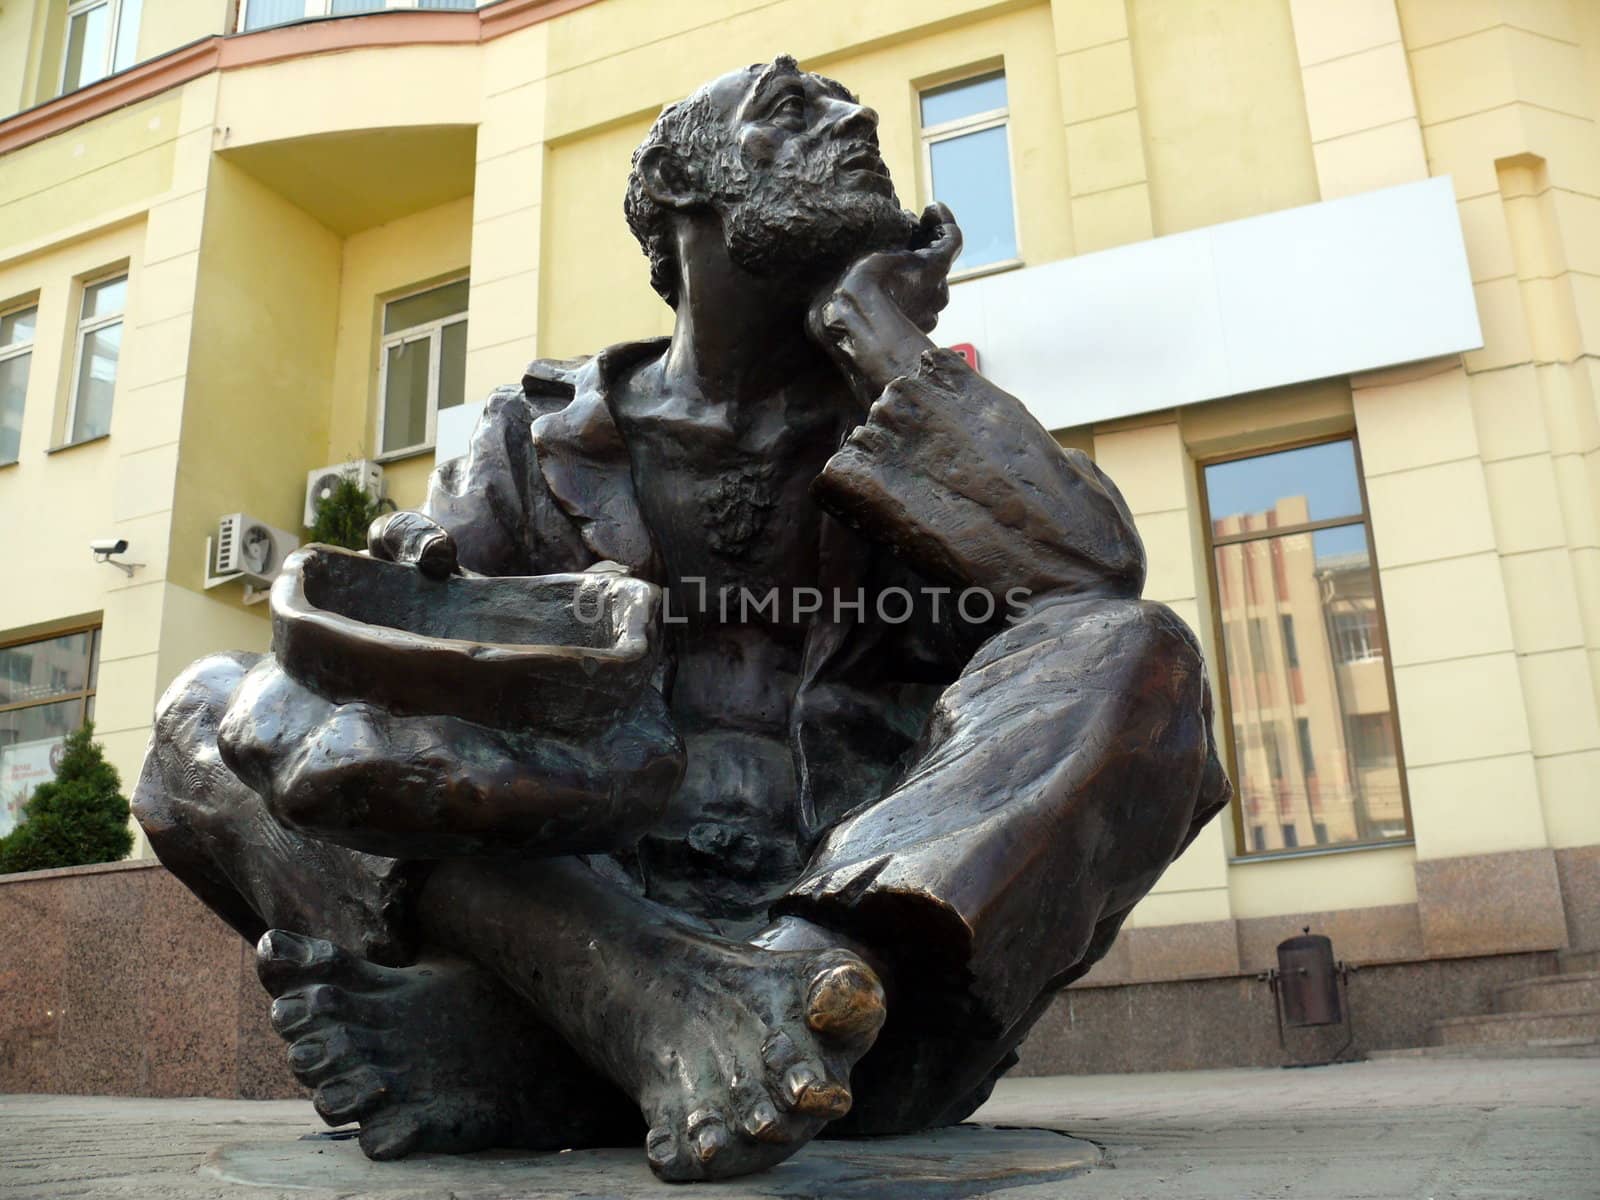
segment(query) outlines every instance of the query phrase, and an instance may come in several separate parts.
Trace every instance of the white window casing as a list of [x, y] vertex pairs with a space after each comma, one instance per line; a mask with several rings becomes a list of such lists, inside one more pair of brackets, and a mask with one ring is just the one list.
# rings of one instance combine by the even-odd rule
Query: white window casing
[[[80, 317], [75, 334], [73, 366], [68, 395], [68, 403], [64, 426], [65, 436], [62, 444], [68, 445], [102, 436], [109, 432], [111, 406], [105, 413], [106, 428], [96, 432], [80, 430], [80, 420], [84, 415], [80, 410], [80, 396], [83, 380], [85, 346], [92, 335], [123, 325], [125, 316], [126, 300], [115, 311], [88, 316], [86, 311], [91, 295], [96, 289], [119, 282], [127, 285], [126, 271], [84, 281], [80, 301]], [[115, 371], [109, 381], [114, 397], [117, 375]]]
[[[1020, 266], [1024, 262], [1012, 165], [1013, 161], [1008, 100], [1004, 104], [932, 124], [923, 125], [921, 129], [921, 166], [927, 194], [933, 200], [941, 200], [935, 184], [935, 148], [941, 144], [995, 129], [1003, 130], [1005, 153], [1005, 177], [1003, 181], [1008, 193], [1005, 212], [1009, 219], [1012, 254], [965, 267], [958, 262], [951, 274], [951, 280], [971, 278]], [[968, 84], [977, 84], [994, 78], [1005, 79], [1004, 69], [982, 71], [971, 76], [924, 89], [919, 96], [919, 108], [930, 96]], [[960, 221], [963, 213], [956, 211], [955, 216]]]
[[37, 306], [31, 303], [0, 311], [0, 334], [5, 334], [9, 325], [9, 336], [0, 337], [0, 466], [18, 461], [20, 449], [21, 424], [31, 368], [31, 358], [36, 334]]
[[[379, 348], [377, 458], [380, 462], [393, 460], [431, 449], [435, 443], [443, 364], [444, 337], [446, 329], [467, 323], [467, 313], [463, 310], [420, 324], [405, 327], [383, 335]], [[421, 442], [389, 446], [389, 383], [391, 351], [417, 343], [426, 343], [428, 350], [428, 368], [425, 402], [425, 434]], [[465, 282], [465, 277], [418, 289], [386, 301], [385, 309], [404, 300]]]
[[[86, 86], [133, 65], [137, 60], [137, 43], [143, 0], [74, 0], [68, 5], [62, 43], [62, 59], [57, 94], [63, 94]], [[94, 41], [89, 40], [92, 32], [97, 35]]]

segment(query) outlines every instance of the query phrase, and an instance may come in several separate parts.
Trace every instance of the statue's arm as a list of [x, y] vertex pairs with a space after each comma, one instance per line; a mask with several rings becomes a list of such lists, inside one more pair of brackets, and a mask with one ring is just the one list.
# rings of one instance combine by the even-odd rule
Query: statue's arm
[[822, 471], [812, 488], [820, 504], [868, 538], [891, 547], [917, 568], [960, 585], [986, 588], [1003, 600], [1066, 592], [1137, 596], [1146, 572], [1143, 549], [1127, 508], [1114, 485], [1083, 452], [1061, 447], [1018, 400], [971, 370], [955, 353], [928, 346], [906, 372], [888, 383], [866, 416]]
[[924, 247], [871, 254], [856, 263], [811, 306], [810, 329], [870, 409], [812, 487], [819, 504], [870, 539], [891, 547], [920, 570], [959, 585], [986, 588], [1008, 603], [1017, 589], [1031, 595], [1094, 590], [1107, 595], [1137, 596], [1146, 571], [1143, 549], [1128, 510], [1116, 488], [1085, 454], [1061, 447], [1017, 399], [982, 377], [952, 352], [936, 348], [927, 335], [948, 298], [946, 277], [962, 241], [947, 209], [935, 204], [923, 215]]
[[531, 434], [532, 422], [551, 407], [549, 400], [540, 407], [517, 387], [503, 387], [491, 392], [464, 456], [441, 463], [431, 475], [428, 495], [421, 508], [386, 514], [374, 522], [367, 539], [374, 557], [416, 564], [430, 574], [445, 575], [460, 567], [486, 575], [526, 575], [583, 568], [592, 560], [568, 518], [560, 512], [543, 483]]

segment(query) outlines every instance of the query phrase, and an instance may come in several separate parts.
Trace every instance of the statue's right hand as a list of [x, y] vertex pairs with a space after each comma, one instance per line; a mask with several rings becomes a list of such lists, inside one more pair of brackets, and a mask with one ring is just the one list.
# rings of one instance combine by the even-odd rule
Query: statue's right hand
[[459, 567], [455, 542], [449, 532], [430, 518], [419, 512], [403, 510], [381, 515], [373, 521], [368, 530], [368, 549], [372, 556], [384, 560], [415, 565], [430, 578], [442, 578], [458, 571]]

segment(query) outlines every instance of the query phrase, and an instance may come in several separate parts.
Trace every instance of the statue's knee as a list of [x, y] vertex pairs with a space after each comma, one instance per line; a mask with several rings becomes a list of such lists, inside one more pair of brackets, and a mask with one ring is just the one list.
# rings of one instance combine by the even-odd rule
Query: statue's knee
[[194, 728], [197, 720], [213, 731], [222, 712], [247, 672], [259, 660], [260, 655], [238, 652], [222, 652], [207, 656], [193, 663], [176, 677], [158, 701], [155, 717], [155, 737], [168, 741], [182, 737]]
[[211, 655], [192, 664], [177, 676], [158, 702], [149, 747], [131, 802], [132, 811], [154, 841], [171, 827], [184, 824], [183, 812], [201, 806], [209, 816], [229, 806], [230, 798], [243, 786], [222, 763], [217, 751], [216, 730], [231, 696], [259, 655], [232, 652]]

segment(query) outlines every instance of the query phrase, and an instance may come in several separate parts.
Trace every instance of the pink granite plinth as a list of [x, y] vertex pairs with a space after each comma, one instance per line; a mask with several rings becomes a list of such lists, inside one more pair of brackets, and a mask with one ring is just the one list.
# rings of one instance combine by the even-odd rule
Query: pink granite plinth
[[1568, 934], [1555, 854], [1550, 848], [1417, 861], [1414, 866], [1424, 953], [1430, 958], [1557, 949], [1568, 945]]
[[1576, 949], [1600, 949], [1600, 844], [1559, 849], [1554, 854], [1562, 895], [1570, 945]]
[[280, 1044], [266, 1023], [267, 1000], [255, 978], [248, 947], [157, 862], [138, 861], [0, 877], [0, 994], [0, 1092], [237, 1097], [248, 1080], [251, 1095], [284, 1097], [302, 1094], [288, 1072]]

